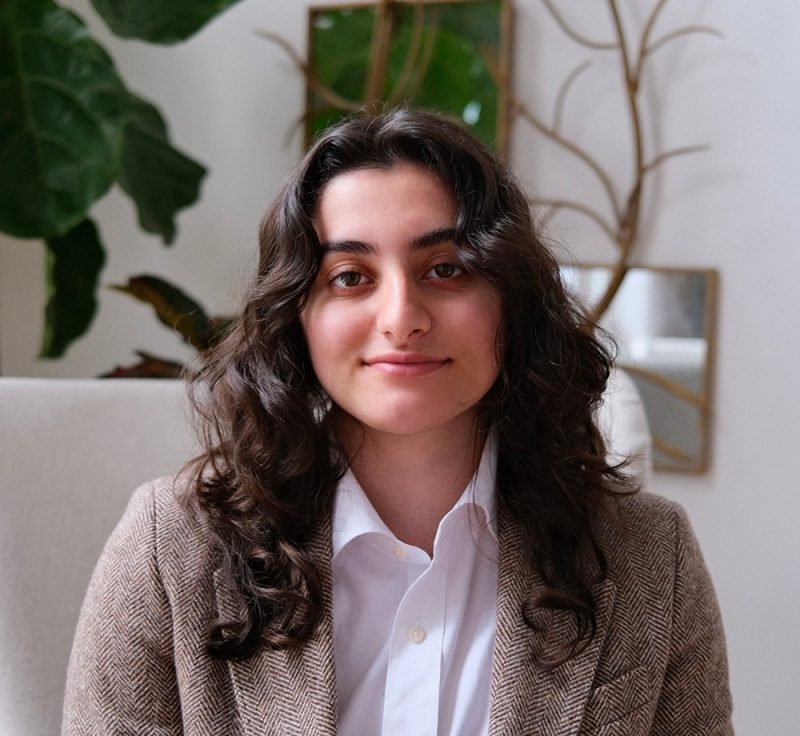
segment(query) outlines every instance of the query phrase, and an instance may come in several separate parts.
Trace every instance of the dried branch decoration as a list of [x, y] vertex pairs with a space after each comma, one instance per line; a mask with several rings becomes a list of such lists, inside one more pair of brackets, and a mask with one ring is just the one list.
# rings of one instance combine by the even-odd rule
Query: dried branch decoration
[[[645, 152], [640, 95], [642, 78], [647, 63], [654, 53], [675, 39], [699, 33], [722, 37], [718, 30], [707, 26], [690, 25], [673, 30], [653, 41], [653, 35], [658, 20], [669, 0], [658, 0], [645, 22], [634, 54], [630, 50], [627, 34], [621, 19], [618, 0], [606, 0], [616, 34], [613, 41], [602, 41], [590, 38], [577, 30], [564, 18], [553, 0], [542, 0], [545, 7], [561, 30], [573, 41], [592, 51], [611, 51], [619, 54], [628, 114], [631, 124], [634, 167], [632, 179], [623, 196], [618, 195], [612, 176], [588, 150], [561, 133], [564, 103], [574, 82], [591, 65], [588, 61], [581, 63], [564, 79], [557, 94], [552, 124], [547, 123], [513, 94], [509, 93], [510, 113], [528, 124], [552, 142], [585, 164], [599, 182], [608, 200], [610, 215], [590, 205], [569, 199], [532, 199], [532, 203], [549, 207], [548, 218], [560, 209], [570, 209], [594, 221], [616, 246], [617, 257], [608, 286], [593, 308], [593, 316], [596, 320], [605, 312], [618, 291], [630, 265], [638, 238], [643, 188], [648, 177], [667, 160], [708, 149], [706, 145], [689, 145], [659, 153], [648, 159]], [[494, 79], [499, 86], [505, 82], [498, 74]], [[491, 71], [496, 68], [491, 59], [486, 60]]]
[[[610, 41], [591, 38], [573, 27], [558, 9], [555, 0], [541, 0], [547, 11], [566, 36], [579, 45], [595, 53], [613, 52], [618, 54], [628, 117], [632, 131], [633, 175], [621, 196], [613, 176], [588, 149], [571, 139], [564, 133], [562, 124], [566, 100], [575, 82], [591, 65], [590, 60], [579, 64], [565, 77], [557, 92], [551, 124], [524, 104], [513, 92], [509, 92], [510, 116], [520, 120], [582, 163], [600, 184], [608, 205], [606, 209], [568, 198], [531, 198], [532, 204], [546, 207], [545, 221], [561, 210], [571, 210], [593, 221], [607, 237], [616, 250], [616, 258], [606, 288], [592, 308], [592, 317], [596, 322], [607, 311], [632, 265], [633, 257], [639, 239], [643, 190], [654, 171], [671, 159], [706, 150], [708, 145], [687, 145], [648, 156], [643, 132], [641, 90], [646, 66], [655, 53], [673, 41], [694, 34], [708, 34], [722, 39], [722, 34], [713, 27], [690, 24], [667, 32], [654, 39], [657, 23], [669, 0], [657, 0], [647, 18], [636, 44], [630, 47], [628, 34], [622, 22], [618, 0], [606, 0], [614, 30], [614, 39]], [[656, 386], [697, 410], [702, 434], [707, 430], [709, 397], [706, 390], [693, 391], [671, 377], [649, 368], [627, 364], [623, 367], [633, 376]], [[689, 467], [697, 460], [655, 433], [653, 439], [655, 448], [666, 458]], [[485, 60], [499, 87], [506, 82], [494, 68], [490, 54], [485, 52]]]

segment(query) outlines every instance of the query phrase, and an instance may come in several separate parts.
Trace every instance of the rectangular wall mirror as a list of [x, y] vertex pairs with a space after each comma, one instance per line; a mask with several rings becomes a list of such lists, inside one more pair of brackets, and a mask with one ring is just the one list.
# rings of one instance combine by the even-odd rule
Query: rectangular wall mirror
[[509, 66], [510, 4], [505, 0], [395, 0], [391, 2], [351, 4], [311, 8], [309, 16], [309, 73], [307, 77], [306, 140], [310, 141], [318, 132], [348, 113], [378, 99], [390, 108], [407, 103], [444, 112], [463, 121], [479, 138], [499, 152], [505, 152], [507, 132], [505, 89], [498, 89], [495, 78], [507, 79]]
[[[654, 442], [654, 460], [656, 469], [689, 472], [702, 472], [708, 465], [710, 434], [711, 381], [715, 335], [715, 311], [718, 276], [715, 270], [701, 270], [634, 267], [629, 269], [601, 323], [616, 339], [618, 346], [617, 362], [635, 381], [644, 402]], [[570, 289], [586, 304], [592, 305], [604, 291], [611, 277], [611, 268], [600, 266], [562, 266], [562, 274]]]

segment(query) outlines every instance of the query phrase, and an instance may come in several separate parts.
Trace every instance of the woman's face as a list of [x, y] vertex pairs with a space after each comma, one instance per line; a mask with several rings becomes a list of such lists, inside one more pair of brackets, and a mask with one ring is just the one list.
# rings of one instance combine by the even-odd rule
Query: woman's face
[[409, 435], [437, 429], [455, 430], [474, 426], [476, 406], [493, 384], [499, 372], [496, 341], [501, 319], [501, 299], [483, 279], [465, 272], [453, 241], [456, 213], [455, 199], [435, 177], [416, 165], [401, 163], [388, 170], [371, 168], [344, 172], [326, 183], [315, 210], [314, 226], [322, 246], [322, 262], [301, 317], [314, 369], [323, 388], [335, 403], [368, 430]]

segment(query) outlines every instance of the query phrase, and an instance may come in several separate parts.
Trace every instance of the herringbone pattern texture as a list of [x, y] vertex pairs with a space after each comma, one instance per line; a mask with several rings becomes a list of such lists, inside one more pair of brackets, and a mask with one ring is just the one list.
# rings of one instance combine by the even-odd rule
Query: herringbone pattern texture
[[[217, 736], [321, 736], [335, 733], [335, 686], [330, 613], [304, 649], [288, 652], [263, 652], [244, 662], [220, 662], [205, 654], [205, 637], [218, 609], [238, 605], [229, 592], [217, 585], [207, 532], [203, 524], [185, 511], [171, 482], [164, 479], [139, 489], [109, 542], [96, 569], [82, 611], [71, 659], [65, 700], [63, 734], [71, 736], [187, 734]], [[315, 543], [315, 551], [324, 560], [330, 547], [327, 530]], [[330, 577], [323, 580], [330, 612]]]
[[[335, 733], [335, 686], [330, 609], [330, 527], [322, 530], [312, 549], [325, 576], [326, 614], [313, 638], [300, 649], [277, 652], [263, 651], [245, 662], [218, 662], [205, 655], [205, 634], [218, 611], [235, 610], [241, 603], [218, 582], [205, 524], [186, 512], [171, 481], [159, 481], [138, 490], [98, 564], [82, 612], [69, 669], [63, 733], [67, 736], [133, 735], [318, 736]], [[571, 639], [574, 625], [570, 616], [557, 611], [537, 612], [537, 631], [528, 628], [521, 615], [523, 602], [543, 583], [526, 562], [518, 525], [501, 508], [498, 607], [490, 728], [493, 736], [730, 736], [730, 703], [723, 633], [713, 589], [683, 510], [659, 498], [643, 494], [620, 499], [616, 509], [598, 522], [597, 534], [609, 563], [609, 578], [593, 590], [600, 605], [597, 636], [582, 654], [551, 670], [536, 666], [534, 654]]]
[[595, 527], [609, 566], [608, 579], [593, 589], [599, 608], [597, 635], [588, 648], [577, 657], [551, 670], [531, 664], [534, 652], [547, 651], [548, 644], [569, 641], [575, 630], [570, 616], [557, 611], [536, 611], [537, 632], [526, 627], [519, 614], [524, 601], [543, 581], [526, 564], [518, 525], [501, 510], [500, 531], [502, 544], [499, 577], [497, 637], [492, 686], [491, 736], [574, 736], [732, 736], [731, 711], [724, 635], [714, 591], [698, 546], [682, 508], [648, 493], [618, 499]]

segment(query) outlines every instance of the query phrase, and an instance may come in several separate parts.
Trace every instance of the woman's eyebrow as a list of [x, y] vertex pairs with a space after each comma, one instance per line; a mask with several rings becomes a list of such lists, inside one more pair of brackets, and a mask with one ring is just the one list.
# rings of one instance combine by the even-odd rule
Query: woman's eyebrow
[[373, 255], [377, 253], [377, 248], [373, 245], [362, 241], [354, 240], [333, 240], [331, 241], [322, 241], [320, 245], [323, 256], [329, 253], [350, 253], [368, 255]]
[[[377, 247], [373, 244], [358, 240], [350, 240], [346, 239], [324, 241], [320, 243], [323, 256], [332, 253], [350, 253], [364, 255], [374, 255], [378, 253]], [[438, 228], [421, 234], [413, 238], [410, 242], [410, 249], [414, 251], [423, 250], [447, 242], [453, 241], [455, 236], [455, 228]]]
[[414, 238], [411, 242], [411, 249], [415, 251], [424, 249], [438, 245], [442, 243], [451, 242], [455, 240], [455, 229], [451, 227], [446, 228], [440, 228], [426, 232]]

